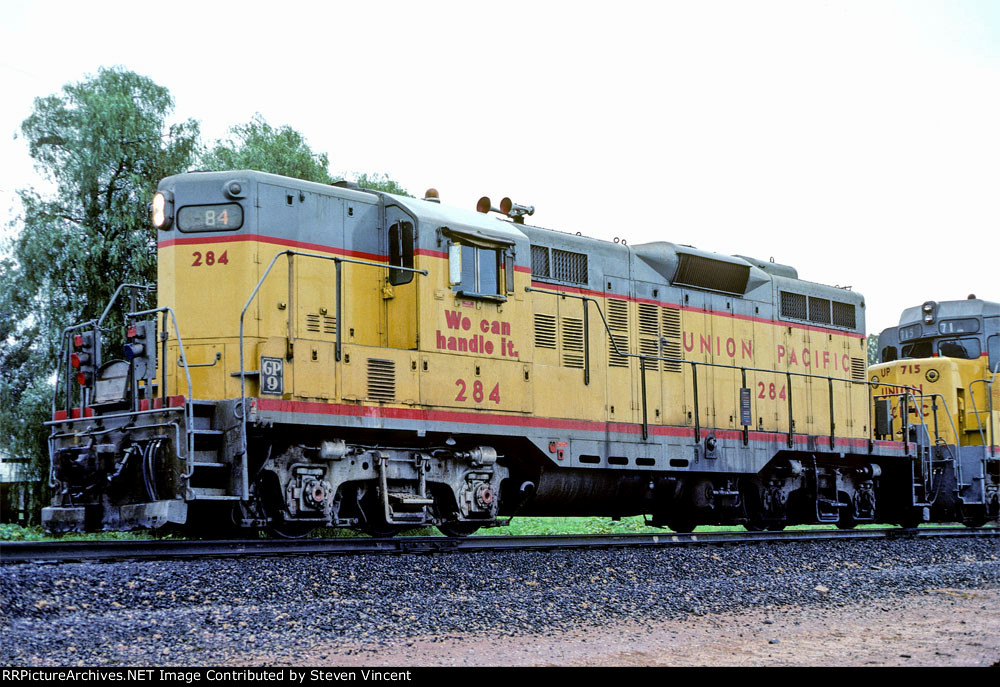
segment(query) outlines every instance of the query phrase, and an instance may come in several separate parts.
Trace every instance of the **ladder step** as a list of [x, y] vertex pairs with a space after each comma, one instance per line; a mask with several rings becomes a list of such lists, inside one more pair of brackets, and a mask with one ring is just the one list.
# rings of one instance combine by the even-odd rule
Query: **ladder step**
[[389, 495], [390, 499], [404, 505], [415, 506], [433, 505], [434, 501], [433, 498], [427, 497], [421, 497], [417, 495], [406, 493], [390, 493]]
[[196, 487], [191, 489], [195, 500], [240, 500], [240, 496], [231, 496], [227, 494], [225, 489], [213, 488]]
[[206, 468], [220, 468], [227, 467], [227, 464], [219, 462], [204, 462], [194, 461], [193, 466], [197, 468], [201, 467]]

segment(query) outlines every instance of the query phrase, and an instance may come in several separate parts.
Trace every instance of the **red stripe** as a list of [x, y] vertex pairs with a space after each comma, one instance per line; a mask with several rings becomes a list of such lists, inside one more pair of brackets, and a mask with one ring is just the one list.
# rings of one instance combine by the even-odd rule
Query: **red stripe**
[[214, 243], [245, 242], [254, 242], [298, 248], [369, 260], [379, 262], [386, 262], [386, 256], [359, 251], [353, 251], [326, 245], [252, 234], [244, 234], [231, 236], [189, 237], [180, 237], [158, 242], [158, 248], [164, 248], [177, 245], [194, 245]]
[[421, 248], [414, 250], [414, 255], [421, 256], [425, 256], [446, 259], [449, 255], [445, 252], [429, 249], [425, 249]]
[[[609, 433], [641, 434], [641, 425], [631, 423], [599, 422], [567, 419], [508, 415], [493, 413], [412, 409], [361, 405], [352, 405], [258, 398], [253, 402], [259, 410], [265, 411], [378, 418], [385, 419], [402, 419], [488, 425], [496, 425], [604, 432]], [[694, 428], [671, 426], [650, 426], [649, 431], [653, 436], [694, 437]], [[786, 442], [787, 433], [750, 431], [749, 440], [769, 442]], [[738, 440], [743, 438], [740, 430], [706, 430], [702, 434], [711, 434], [720, 438]], [[868, 439], [840, 437], [835, 439], [835, 445], [859, 447], [866, 447]], [[806, 444], [812, 439], [817, 443], [829, 442], [829, 438], [824, 436], [792, 435], [796, 444]], [[902, 449], [902, 442], [881, 441], [876, 443], [885, 448]]]

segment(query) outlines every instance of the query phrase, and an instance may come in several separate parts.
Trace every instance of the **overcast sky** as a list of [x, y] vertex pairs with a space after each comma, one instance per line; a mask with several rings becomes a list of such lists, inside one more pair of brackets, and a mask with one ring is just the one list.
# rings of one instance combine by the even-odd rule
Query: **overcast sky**
[[259, 112], [273, 125], [290, 125], [303, 133], [314, 150], [329, 153], [332, 173], [386, 172], [417, 196], [433, 185], [446, 203], [472, 208], [481, 194], [536, 206], [534, 224], [602, 238], [625, 237], [630, 244], [666, 240], [792, 264], [803, 279], [852, 287], [866, 295], [870, 332], [895, 324], [901, 309], [928, 300], [962, 299], [970, 293], [1000, 301], [1000, 0], [724, 2], [335, 2], [30, 2], [0, 1], [0, 220], [16, 212], [13, 190], [39, 184], [22, 141], [13, 137], [37, 96], [49, 95], [105, 66], [122, 65], [168, 87], [176, 101], [175, 119], [200, 119], [206, 142]]

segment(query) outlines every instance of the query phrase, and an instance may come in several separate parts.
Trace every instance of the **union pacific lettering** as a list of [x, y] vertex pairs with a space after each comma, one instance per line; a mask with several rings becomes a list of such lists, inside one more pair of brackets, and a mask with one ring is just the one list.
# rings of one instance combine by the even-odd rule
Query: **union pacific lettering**
[[[448, 332], [436, 331], [436, 349], [490, 355], [497, 354], [503, 357], [518, 358], [519, 354], [511, 338], [511, 324], [506, 321], [482, 319], [477, 327], [481, 334], [473, 331], [472, 320], [458, 311], [446, 310], [444, 313], [447, 330], [458, 330], [459, 336]], [[484, 335], [499, 336], [499, 343]], [[468, 331], [471, 335], [461, 335]]]
[[821, 369], [847, 372], [851, 371], [851, 362], [849, 354], [838, 354], [806, 347], [798, 348], [787, 348], [781, 344], [777, 344], [777, 362], [779, 366], [783, 361], [786, 367], [797, 367], [808, 368], [816, 370]]
[[698, 352], [721, 357], [724, 351], [726, 356], [736, 359], [738, 354], [742, 360], [753, 360], [753, 341], [746, 339], [737, 340], [732, 337], [725, 338], [691, 332], [682, 332], [682, 340], [684, 348], [687, 352]]

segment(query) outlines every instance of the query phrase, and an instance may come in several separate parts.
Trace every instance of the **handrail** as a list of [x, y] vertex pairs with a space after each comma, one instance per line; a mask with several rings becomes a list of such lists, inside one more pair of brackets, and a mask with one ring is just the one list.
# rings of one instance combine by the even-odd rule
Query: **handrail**
[[[148, 291], [155, 290], [156, 286], [128, 283], [123, 283], [117, 288], [108, 304], [100, 317], [97, 321], [97, 325], [99, 328], [110, 312], [120, 293], [125, 288], [142, 289]], [[135, 307], [134, 298], [130, 305], [133, 309]]]
[[[192, 384], [189, 367], [186, 362], [183, 343], [175, 314], [172, 308], [168, 306], [163, 306], [158, 308], [127, 313], [126, 316], [132, 318], [162, 312], [164, 325], [161, 329], [161, 334], [166, 334], [166, 314], [170, 315], [176, 336], [181, 359], [185, 362], [182, 366], [185, 371], [187, 386], [187, 403], [185, 403], [185, 423], [188, 442], [187, 463], [187, 472], [181, 475], [182, 479], [189, 479], [194, 470], [193, 404], [189, 401], [193, 399]], [[166, 397], [166, 372], [167, 368], [166, 351], [167, 337], [161, 337], [163, 345], [160, 386], [162, 395]]]
[[[983, 378], [971, 381], [968, 385], [973, 406], [973, 410], [977, 420], [977, 426], [984, 446], [988, 446], [986, 453], [990, 456], [994, 455], [995, 434], [992, 401], [993, 392], [992, 387], [995, 380]], [[974, 392], [972, 388], [976, 383], [981, 383], [985, 385], [985, 390], [987, 401], [987, 411], [988, 415], [987, 424], [989, 432], [989, 442], [987, 445], [987, 439], [982, 427], [982, 422], [980, 419]]]
[[310, 257], [334, 262], [336, 271], [336, 361], [340, 361], [342, 342], [342, 314], [341, 310], [342, 280], [341, 263], [359, 264], [394, 270], [409, 272], [428, 276], [429, 271], [397, 266], [391, 264], [304, 252], [288, 249], [276, 253], [263, 274], [258, 281], [240, 313], [239, 330], [240, 368], [239, 374], [241, 387], [240, 407], [241, 429], [241, 445], [240, 449], [245, 461], [247, 450], [247, 422], [245, 382], [247, 374], [245, 367], [244, 322], [246, 312], [256, 297], [280, 256], [288, 256], [290, 264], [294, 256]]
[[[642, 354], [634, 354], [621, 351], [596, 298], [589, 296], [546, 290], [527, 286], [524, 291], [542, 293], [564, 298], [571, 298], [584, 301], [585, 327], [584, 335], [585, 341], [589, 346], [589, 333], [586, 326], [587, 303], [593, 302], [597, 308], [616, 354], [623, 357], [633, 357], [641, 360], [655, 360], [667, 362], [692, 365], [692, 376], [694, 403], [695, 441], [700, 441], [700, 424], [697, 385], [697, 365], [724, 369], [739, 370], [745, 375], [746, 371], [786, 376], [789, 417], [789, 424], [787, 441], [790, 448], [793, 444], [794, 426], [792, 404], [792, 389], [791, 380], [792, 376], [827, 380], [832, 389], [832, 383], [836, 381], [869, 386], [869, 381], [799, 372], [785, 371], [690, 360]], [[647, 399], [643, 392], [643, 438], [647, 438], [648, 430], [645, 419]], [[831, 402], [831, 447], [833, 444], [833, 406]], [[640, 362], [641, 372], [644, 376], [645, 364]], [[584, 369], [587, 374], [589, 380], [589, 369]], [[586, 360], [589, 368], [589, 355]], [[875, 431], [870, 427], [871, 432]]]
[[[123, 289], [127, 288], [153, 291], [157, 287], [150, 285], [127, 283], [123, 283], [119, 285], [99, 318], [63, 328], [60, 338], [59, 364], [57, 367], [51, 407], [53, 417], [56, 411], [60, 375], [62, 364], [67, 358], [67, 341], [66, 337], [69, 332], [81, 329], [89, 329], [99, 330], [118, 298]], [[71, 408], [72, 389], [71, 382], [71, 375], [67, 374], [66, 395], [66, 405], [67, 409]], [[101, 346], [97, 345], [95, 337], [95, 369], [99, 368], [101, 363]], [[81, 395], [81, 415], [86, 404]], [[130, 304], [134, 307], [134, 301]]]

